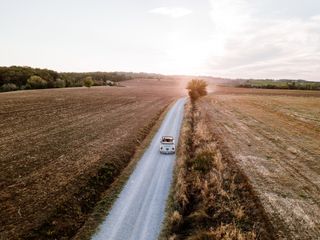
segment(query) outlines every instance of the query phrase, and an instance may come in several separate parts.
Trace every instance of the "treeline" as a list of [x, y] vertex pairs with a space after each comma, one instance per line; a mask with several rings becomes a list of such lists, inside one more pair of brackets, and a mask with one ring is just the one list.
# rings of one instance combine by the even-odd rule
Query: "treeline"
[[113, 83], [122, 81], [132, 79], [132, 75], [114, 72], [99, 72], [77, 73], [69, 72], [71, 73], [60, 73], [52, 70], [26, 67], [14, 66], [9, 67], [0, 67], [0, 91], [9, 91], [29, 89], [52, 88], [75, 87], [79, 87], [84, 85], [84, 80], [89, 76], [93, 81], [93, 86], [113, 85]]
[[307, 90], [320, 90], [320, 82], [316, 82], [301, 80], [289, 80], [284, 79], [280, 80], [246, 80], [237, 85], [237, 87], [248, 88], [254, 88], [273, 89], [286, 89]]
[[161, 74], [152, 73], [138, 72], [118, 72], [118, 73], [131, 78], [139, 78], [156, 79], [162, 79], [160, 78], [169, 77]]

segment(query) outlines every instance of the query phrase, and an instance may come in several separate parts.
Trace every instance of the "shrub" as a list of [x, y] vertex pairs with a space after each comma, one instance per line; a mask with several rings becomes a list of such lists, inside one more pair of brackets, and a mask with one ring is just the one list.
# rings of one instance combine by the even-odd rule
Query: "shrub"
[[207, 84], [204, 80], [198, 79], [193, 79], [188, 83], [187, 87], [189, 95], [192, 101], [194, 101], [198, 99], [200, 97], [207, 95]]
[[14, 91], [18, 89], [16, 85], [12, 83], [6, 83], [8, 84], [3, 84], [1, 87], [1, 91]]
[[92, 77], [86, 77], [84, 80], [84, 86], [88, 87], [89, 89], [94, 83], [92, 79]]
[[170, 219], [170, 223], [175, 230], [176, 227], [177, 229], [180, 224], [181, 224], [182, 218], [181, 214], [177, 211], [176, 210], [171, 214]]
[[34, 76], [36, 75], [32, 76], [27, 80], [27, 88], [34, 89], [39, 89], [46, 88], [47, 86], [47, 81], [38, 76]]
[[65, 81], [62, 79], [60, 79], [58, 78], [55, 83], [55, 87], [58, 88], [64, 88], [66, 85]]
[[206, 173], [210, 171], [213, 166], [213, 158], [214, 156], [212, 152], [208, 151], [202, 151], [195, 156], [194, 161], [194, 169], [199, 171], [203, 173]]

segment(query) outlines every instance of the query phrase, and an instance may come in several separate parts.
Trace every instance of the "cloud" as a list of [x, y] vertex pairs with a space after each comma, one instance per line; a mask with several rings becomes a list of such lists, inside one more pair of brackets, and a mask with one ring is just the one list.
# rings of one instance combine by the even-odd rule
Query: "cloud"
[[192, 12], [191, 10], [184, 8], [174, 8], [162, 7], [158, 7], [160, 8], [156, 8], [149, 11], [151, 13], [156, 14], [169, 16], [173, 18], [178, 18], [191, 14]]
[[305, 18], [297, 16], [295, 17], [271, 17], [267, 14], [261, 15], [252, 1], [240, 0], [211, 0], [211, 18], [214, 26], [213, 35], [213, 44], [219, 43], [221, 48], [218, 54], [213, 51], [207, 65], [211, 74], [233, 77], [268, 78], [303, 78], [313, 80], [320, 80], [320, 15]]

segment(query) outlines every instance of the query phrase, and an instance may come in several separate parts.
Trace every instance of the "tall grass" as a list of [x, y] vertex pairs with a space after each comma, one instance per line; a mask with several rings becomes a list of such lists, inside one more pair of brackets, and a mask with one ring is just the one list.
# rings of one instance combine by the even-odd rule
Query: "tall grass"
[[271, 238], [265, 229], [266, 225], [265, 219], [261, 215], [261, 211], [254, 198], [252, 190], [246, 179], [238, 168], [224, 155], [220, 149], [220, 144], [215, 138], [208, 128], [206, 114], [200, 111], [194, 103], [187, 106], [186, 109], [185, 122], [182, 129], [181, 138], [181, 143], [179, 149], [174, 184], [171, 195], [172, 199], [167, 219], [166, 230], [162, 237], [164, 239], [188, 239], [192, 240], [201, 239], [269, 239]]

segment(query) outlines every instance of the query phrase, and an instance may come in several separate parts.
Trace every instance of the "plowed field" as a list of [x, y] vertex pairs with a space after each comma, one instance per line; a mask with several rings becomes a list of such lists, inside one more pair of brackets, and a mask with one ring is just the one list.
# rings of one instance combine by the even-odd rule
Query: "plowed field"
[[[150, 127], [154, 124], [165, 107], [182, 94], [177, 83], [168, 86], [167, 82], [151, 80], [133, 80], [123, 84], [128, 87], [94, 87], [90, 89], [82, 88], [22, 91], [0, 94], [0, 235], [0, 239], [33, 238], [40, 236], [72, 236], [83, 223], [87, 215], [98, 200], [100, 193], [106, 189], [128, 163], [136, 148], [147, 134]], [[54, 232], [38, 233], [47, 229]]]

